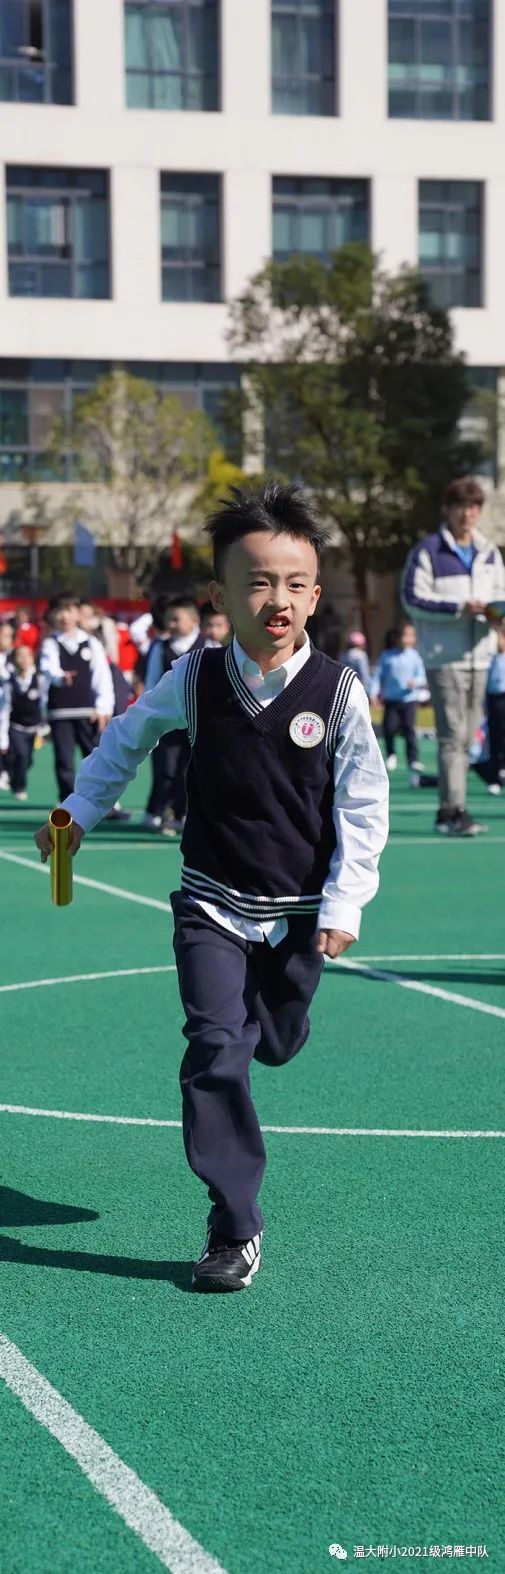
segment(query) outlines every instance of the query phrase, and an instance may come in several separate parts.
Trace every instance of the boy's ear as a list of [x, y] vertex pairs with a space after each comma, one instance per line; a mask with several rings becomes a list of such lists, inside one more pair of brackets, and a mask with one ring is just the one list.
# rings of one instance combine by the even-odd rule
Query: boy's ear
[[215, 611], [222, 613], [226, 613], [226, 608], [223, 589], [218, 581], [212, 580], [208, 587], [210, 600]]

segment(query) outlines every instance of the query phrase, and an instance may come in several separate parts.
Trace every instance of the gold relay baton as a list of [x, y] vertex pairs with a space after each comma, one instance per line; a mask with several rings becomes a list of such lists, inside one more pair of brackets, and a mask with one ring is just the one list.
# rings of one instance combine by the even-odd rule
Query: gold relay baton
[[51, 888], [52, 901], [55, 905], [62, 906], [68, 905], [72, 902], [73, 892], [71, 843], [73, 822], [70, 814], [65, 809], [57, 808], [50, 813], [49, 820], [50, 835], [52, 845], [50, 858]]

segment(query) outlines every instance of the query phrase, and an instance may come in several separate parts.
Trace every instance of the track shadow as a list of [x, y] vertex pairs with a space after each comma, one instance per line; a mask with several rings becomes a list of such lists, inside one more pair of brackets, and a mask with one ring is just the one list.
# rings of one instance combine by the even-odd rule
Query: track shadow
[[46, 1225], [61, 1225], [95, 1220], [100, 1216], [96, 1210], [45, 1201], [5, 1186], [0, 1186], [0, 1228]]
[[109, 1256], [75, 1251], [46, 1249], [24, 1244], [8, 1236], [0, 1236], [0, 1262], [103, 1274], [125, 1279], [168, 1281], [182, 1292], [191, 1292], [192, 1261], [148, 1260]]

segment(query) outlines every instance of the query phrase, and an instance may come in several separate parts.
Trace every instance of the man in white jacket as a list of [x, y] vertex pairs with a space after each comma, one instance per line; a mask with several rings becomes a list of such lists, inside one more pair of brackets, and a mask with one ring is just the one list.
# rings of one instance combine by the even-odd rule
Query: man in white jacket
[[466, 807], [469, 748], [483, 714], [488, 668], [497, 644], [490, 604], [505, 599], [505, 570], [500, 552], [477, 528], [485, 496], [477, 482], [468, 477], [450, 482], [444, 497], [445, 519], [437, 531], [421, 540], [409, 555], [402, 583], [402, 600], [416, 628], [419, 652], [425, 664], [434, 707], [437, 732], [440, 806], [434, 828], [442, 834], [469, 837], [485, 829], [468, 814]]

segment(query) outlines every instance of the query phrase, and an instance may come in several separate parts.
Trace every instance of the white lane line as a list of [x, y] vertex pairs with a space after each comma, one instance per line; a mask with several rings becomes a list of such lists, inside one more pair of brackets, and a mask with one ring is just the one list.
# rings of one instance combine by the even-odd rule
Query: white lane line
[[[96, 972], [23, 981], [0, 985], [0, 993], [24, 991], [38, 988], [72, 984], [80, 982], [97, 981], [119, 978], [134, 977], [156, 974], [164, 974], [177, 971], [175, 963]], [[451, 961], [461, 962], [470, 961], [505, 961], [505, 953], [471, 954], [454, 953], [422, 955], [417, 954], [369, 955], [358, 958], [360, 966], [377, 961], [386, 962], [428, 962]]]
[[362, 963], [366, 963], [378, 961], [389, 962], [405, 961], [410, 962], [438, 962], [453, 961], [458, 962], [505, 961], [505, 953], [459, 953], [407, 954], [374, 954], [360, 955], [357, 959]]
[[0, 993], [21, 991], [44, 987], [71, 984], [79, 982], [146, 975], [176, 971], [176, 964], [170, 964], [127, 969], [114, 970], [26, 981], [0, 985]]
[[369, 967], [358, 961], [348, 961], [344, 958], [337, 958], [333, 962], [326, 958], [326, 962], [335, 967], [341, 967], [349, 971], [409, 990], [432, 996], [441, 1000], [502, 1019], [505, 1019], [505, 1008], [488, 1004], [454, 992], [406, 978], [401, 975], [380, 969]]
[[[261, 1125], [263, 1133], [287, 1135], [330, 1136], [344, 1137], [348, 1136], [414, 1138], [505, 1138], [505, 1130], [437, 1129], [349, 1128], [295, 1126]], [[18, 1116], [41, 1117], [81, 1122], [116, 1124], [129, 1126], [182, 1129], [182, 1122], [144, 1117], [120, 1116], [46, 1109], [0, 1103], [0, 1113]]]
[[[144, 896], [125, 889], [79, 875], [74, 872], [73, 877], [74, 882], [141, 905], [145, 905], [172, 914], [171, 904], [158, 899]], [[44, 865], [0, 849], [0, 858], [45, 875], [49, 874], [49, 865]]]
[[[410, 837], [403, 837], [399, 831], [395, 837], [395, 827], [393, 826], [387, 845], [387, 849], [392, 848], [416, 847], [426, 845], [435, 846], [460, 846], [463, 839], [465, 844], [473, 838], [463, 838], [442, 836], [438, 834]], [[472, 839], [481, 841], [482, 846], [505, 845], [505, 837], [495, 837], [486, 835], [483, 839], [478, 838]]]
[[225, 1574], [222, 1565], [208, 1553], [173, 1516], [152, 1490], [119, 1458], [105, 1441], [27, 1359], [15, 1344], [0, 1332], [0, 1376], [10, 1391], [18, 1397], [25, 1408], [51, 1435], [75, 1461], [83, 1474], [140, 1540], [172, 1574]]

